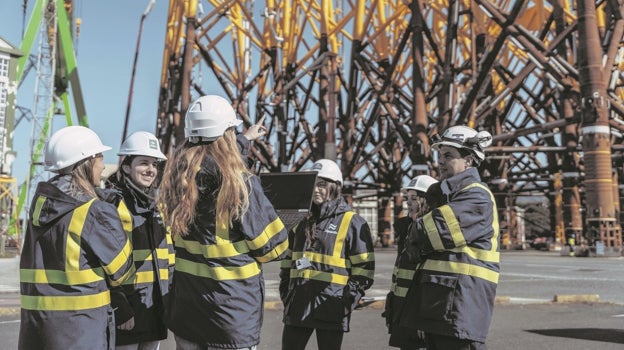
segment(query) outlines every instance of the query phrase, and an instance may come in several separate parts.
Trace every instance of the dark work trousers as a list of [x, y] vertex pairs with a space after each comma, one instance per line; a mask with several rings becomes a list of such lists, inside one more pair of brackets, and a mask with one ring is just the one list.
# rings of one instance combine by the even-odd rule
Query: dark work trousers
[[344, 333], [342, 330], [329, 330], [300, 327], [285, 325], [283, 330], [282, 339], [282, 350], [304, 350], [312, 332], [316, 330], [316, 337], [319, 350], [340, 350]]
[[429, 333], [425, 333], [425, 341], [427, 346], [427, 350], [487, 350], [485, 343], [470, 340], [462, 339], [435, 334]]

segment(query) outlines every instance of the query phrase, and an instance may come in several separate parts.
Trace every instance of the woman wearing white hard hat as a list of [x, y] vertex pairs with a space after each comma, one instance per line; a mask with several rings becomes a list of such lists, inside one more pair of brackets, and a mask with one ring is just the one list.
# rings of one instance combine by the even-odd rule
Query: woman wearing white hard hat
[[368, 224], [362, 217], [354, 212], [341, 195], [343, 179], [340, 169], [335, 162], [327, 159], [321, 159], [314, 163], [311, 170], [318, 172], [314, 193], [311, 214], [293, 229], [289, 234], [289, 248], [291, 255], [282, 261], [282, 268], [280, 272], [280, 295], [284, 305], [284, 327], [282, 335], [282, 350], [304, 350], [312, 333], [316, 332], [318, 348], [325, 350], [336, 350], [341, 348], [344, 333], [348, 331], [352, 312], [373, 282], [375, 263], [372, 238]]
[[395, 238], [397, 242], [397, 256], [392, 277], [391, 289], [386, 298], [385, 309], [383, 315], [386, 319], [386, 323], [390, 334], [389, 345], [404, 350], [420, 349], [425, 347], [423, 333], [402, 327], [399, 323], [408, 288], [411, 284], [418, 262], [410, 259], [404, 251], [409, 231], [413, 222], [424, 215], [429, 209], [426, 202], [427, 189], [439, 181], [428, 175], [419, 175], [410, 180], [408, 184], [403, 189], [407, 202], [408, 212], [407, 216], [397, 219], [394, 224]]
[[110, 299], [109, 285], [114, 286], [121, 284], [133, 271], [130, 242], [127, 237], [128, 212], [118, 209], [108, 201], [120, 201], [121, 198], [106, 190], [97, 189], [104, 166], [102, 152], [109, 150], [92, 130], [81, 126], [70, 126], [61, 129], [52, 135], [45, 148], [45, 165], [47, 170], [59, 174], [46, 182], [40, 182], [33, 197], [20, 262], [21, 322], [19, 341], [19, 349], [66, 349], [75, 348], [108, 350], [114, 346], [115, 327]]
[[173, 274], [174, 255], [171, 237], [165, 228], [161, 217], [155, 205], [156, 190], [156, 180], [158, 176], [159, 163], [167, 159], [161, 151], [159, 141], [153, 134], [143, 131], [137, 131], [129, 136], [123, 143], [118, 153], [123, 159], [116, 173], [109, 178], [106, 185], [121, 192], [125, 203], [132, 216], [133, 227], [132, 232], [133, 254], [136, 273], [121, 286], [112, 290], [112, 304], [114, 308], [117, 328], [116, 343], [116, 350], [131, 350], [135, 349], [150, 350], [158, 349], [161, 340], [166, 338], [168, 332], [164, 322], [164, 300], [169, 291], [169, 283]]
[[230, 103], [220, 96], [208, 95], [199, 98], [190, 105], [185, 118], [185, 143], [177, 149], [166, 165], [158, 199], [166, 224], [171, 230], [176, 249], [176, 262], [167, 311], [167, 325], [175, 335], [177, 349], [255, 349], [259, 343], [263, 315], [264, 287], [262, 264], [282, 257], [288, 246], [286, 229], [264, 193], [258, 177], [249, 172], [237, 145], [235, 128], [241, 123]]

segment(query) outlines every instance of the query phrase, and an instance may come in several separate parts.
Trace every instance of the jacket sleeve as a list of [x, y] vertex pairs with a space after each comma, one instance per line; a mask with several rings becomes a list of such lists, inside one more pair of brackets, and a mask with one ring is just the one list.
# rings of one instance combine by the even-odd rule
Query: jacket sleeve
[[425, 254], [435, 251], [442, 251], [465, 247], [479, 241], [487, 242], [493, 235], [493, 224], [494, 218], [493, 211], [495, 207], [491, 193], [483, 186], [469, 186], [469, 188], [460, 191], [446, 204], [434, 209], [415, 222], [410, 233], [412, 244], [416, 245], [421, 252]]
[[115, 324], [119, 325], [124, 323], [134, 316], [134, 311], [125, 294], [121, 286], [111, 288], [111, 306], [113, 307], [115, 319]]
[[131, 243], [128, 236], [122, 225], [122, 221], [118, 212], [114, 205], [97, 199], [92, 206], [89, 214], [92, 218], [93, 222], [92, 228], [85, 237], [86, 243], [98, 258], [109, 280], [110, 286], [118, 286], [134, 273], [134, 267]]
[[165, 226], [164, 222], [164, 218], [161, 211], [158, 209], [154, 209], [156, 210], [154, 214], [157, 227], [158, 230], [162, 230], [164, 233], [167, 247], [168, 257], [169, 284], [171, 284], [174, 271], [175, 267], [175, 248], [173, 242], [172, 236], [170, 230], [170, 228]]
[[283, 223], [276, 213], [272, 205], [263, 192], [261, 184], [257, 176], [251, 176], [249, 179], [250, 185], [249, 202], [249, 206], [248, 210], [241, 220], [242, 230], [246, 237], [246, 243], [250, 250], [250, 255], [254, 257], [257, 261], [263, 263], [282, 259], [285, 254], [288, 247], [288, 240], [287, 231]]
[[236, 135], [236, 142], [242, 157], [245, 162], [247, 161], [249, 155], [251, 143], [244, 135], [245, 134], [240, 134], [240, 133]]
[[350, 297], [351, 311], [355, 308], [364, 295], [366, 290], [372, 286], [374, 277], [375, 263], [374, 249], [370, 229], [368, 223], [360, 216], [356, 214], [352, 218], [349, 235], [345, 243], [346, 255], [351, 264], [350, 274], [345, 293]]
[[170, 232], [169, 228], [165, 228], [166, 239], [168, 252], [168, 261], [169, 281], [169, 285], [171, 285], [174, 271], [175, 269], [175, 250], [171, 233]]
[[397, 245], [397, 255], [400, 255], [406, 246], [406, 242], [408, 234], [409, 227], [412, 220], [407, 216], [396, 220], [393, 226], [394, 232], [395, 241]]
[[280, 297], [283, 303], [284, 303], [289, 290], [290, 278], [290, 273], [292, 266], [292, 252], [294, 240], [295, 230], [298, 230], [296, 225], [295, 228], [289, 232], [288, 239], [288, 248], [284, 255], [284, 256], [280, 263], [280, 270], [279, 275], [280, 279], [279, 288]]

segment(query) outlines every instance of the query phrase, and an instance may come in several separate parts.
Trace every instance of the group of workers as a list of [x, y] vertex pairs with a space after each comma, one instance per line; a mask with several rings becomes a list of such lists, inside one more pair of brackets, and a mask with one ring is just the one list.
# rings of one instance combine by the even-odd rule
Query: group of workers
[[[192, 102], [185, 115], [185, 140], [168, 159], [161, 151], [157, 137], [143, 130], [129, 135], [117, 154], [122, 157], [119, 169], [102, 184], [103, 152], [110, 150], [90, 128], [70, 125], [54, 133], [45, 146], [45, 167], [57, 175], [39, 184], [33, 198], [20, 263], [21, 313], [19, 349], [125, 349], [157, 350], [170, 329], [174, 333], [177, 350], [258, 349], [265, 291], [261, 264], [281, 259], [279, 294], [284, 305], [282, 350], [303, 350], [315, 331], [319, 350], [340, 349], [354, 309], [373, 283], [375, 264], [372, 238], [367, 222], [350, 207], [341, 194], [344, 179], [338, 165], [330, 159], [317, 160], [308, 171], [318, 172], [310, 214], [288, 232], [265, 193], [259, 180], [247, 167], [250, 142], [267, 133], [261, 120], [242, 134], [235, 132], [241, 121], [226, 98], [209, 94]], [[485, 157], [483, 151], [491, 142], [491, 134], [462, 126], [450, 127], [433, 147], [439, 151], [440, 182], [424, 174], [411, 180], [406, 188], [409, 215], [395, 224], [399, 248], [384, 317], [390, 333], [390, 345], [406, 349], [484, 349], [498, 278], [498, 223], [493, 195], [480, 180], [476, 167]]]
[[429, 350], [477, 350], [486, 349], [485, 343], [491, 320], [499, 273], [499, 227], [496, 204], [493, 194], [481, 180], [477, 168], [485, 158], [484, 149], [492, 143], [492, 135], [485, 131], [477, 131], [466, 126], [454, 126], [447, 129], [440, 138], [433, 143], [432, 148], [438, 152], [439, 181], [423, 174], [411, 180], [406, 188], [409, 211], [407, 222], [398, 221], [394, 228], [399, 234], [401, 248], [398, 253], [390, 292], [387, 297], [385, 315], [390, 333], [390, 345], [404, 350], [425, 348]]

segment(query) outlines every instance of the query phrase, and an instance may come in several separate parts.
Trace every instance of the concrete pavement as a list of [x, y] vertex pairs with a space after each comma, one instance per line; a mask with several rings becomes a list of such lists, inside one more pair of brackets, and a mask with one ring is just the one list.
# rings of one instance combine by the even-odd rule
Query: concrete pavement
[[20, 311], [19, 290], [19, 261], [20, 257], [18, 255], [8, 258], [0, 258], [0, 316], [5, 315], [18, 314]]
[[[19, 256], [7, 258], [0, 258], [0, 315], [5, 315], [19, 313]], [[530, 304], [555, 302], [562, 303], [593, 303], [600, 302], [600, 297], [596, 294], [557, 294], [551, 299], [543, 299], [512, 297], [503, 295], [499, 295], [496, 299], [496, 303], [500, 305], [517, 304]], [[380, 258], [380, 264], [376, 273], [375, 284], [371, 290], [367, 291], [363, 306], [378, 309], [382, 309], [384, 305], [386, 295], [389, 289], [389, 279], [386, 275], [391, 274], [392, 268], [389, 263], [382, 263]], [[277, 264], [265, 268], [266, 289], [265, 302], [265, 308], [279, 310], [283, 307], [279, 297], [278, 287], [279, 283], [277, 272], [279, 264]], [[390, 258], [394, 253], [389, 249], [381, 249], [378, 254], [387, 254]], [[382, 275], [385, 278], [379, 278], [378, 274]]]

